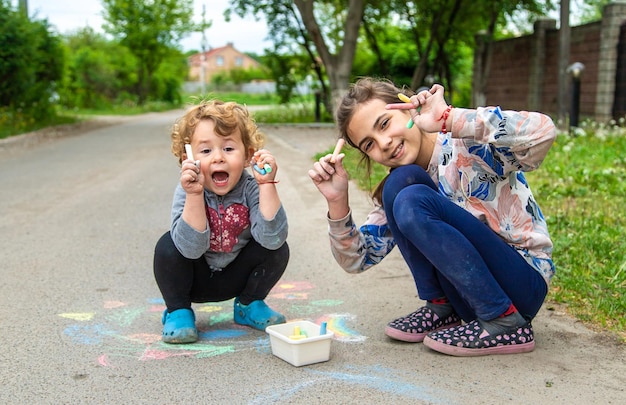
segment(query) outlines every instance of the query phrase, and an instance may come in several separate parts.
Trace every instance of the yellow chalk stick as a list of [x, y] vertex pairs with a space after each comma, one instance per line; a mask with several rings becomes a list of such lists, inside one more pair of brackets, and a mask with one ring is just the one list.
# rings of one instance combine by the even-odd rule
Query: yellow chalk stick
[[398, 93], [398, 98], [402, 101], [406, 103], [411, 103], [411, 102], [410, 98], [406, 96], [406, 95], [402, 93]]

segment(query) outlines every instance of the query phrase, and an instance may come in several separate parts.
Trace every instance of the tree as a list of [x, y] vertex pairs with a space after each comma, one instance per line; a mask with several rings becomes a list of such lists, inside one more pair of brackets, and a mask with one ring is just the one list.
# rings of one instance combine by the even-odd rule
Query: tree
[[137, 76], [138, 82], [137, 91], [139, 104], [143, 104], [150, 94], [154, 75], [160, 65], [171, 51], [176, 48], [181, 38], [197, 29], [192, 22], [192, 0], [102, 0], [105, 9], [104, 18], [106, 22], [104, 26], [105, 31], [119, 40], [122, 45], [126, 46], [137, 59], [138, 63]]
[[[270, 27], [269, 32], [276, 44], [287, 46], [290, 42], [298, 44], [311, 59], [311, 64], [319, 78], [327, 76], [331, 97], [334, 101], [346, 91], [350, 80], [354, 57], [356, 50], [362, 16], [365, 8], [366, 0], [296, 0], [292, 1], [280, 0], [264, 0], [252, 2], [245, 0], [232, 0], [231, 5], [234, 12], [241, 16], [251, 13], [256, 16], [264, 13]], [[320, 24], [319, 18], [324, 18], [331, 24]], [[325, 97], [327, 110], [330, 104], [329, 99]], [[325, 88], [325, 81], [321, 79], [321, 85]]]
[[336, 16], [343, 16], [343, 21], [340, 21], [343, 37], [339, 42], [329, 44], [325, 38], [314, 12], [314, 5], [321, 2], [312, 0], [294, 0], [302, 18], [303, 23], [306, 28], [325, 67], [330, 86], [332, 100], [337, 100], [346, 92], [350, 80], [361, 22], [364, 12], [366, 0], [348, 0], [348, 6], [347, 11], [342, 8], [344, 2], [331, 2], [332, 13]]
[[277, 91], [282, 102], [287, 102], [292, 96], [298, 82], [298, 73], [303, 71], [302, 67], [308, 63], [316, 77], [319, 89], [323, 95], [328, 94], [325, 73], [321, 61], [317, 56], [314, 46], [301, 19], [299, 14], [292, 1], [284, 0], [264, 0], [253, 2], [242, 0], [233, 0], [230, 8], [225, 11], [225, 19], [229, 20], [232, 12], [242, 17], [249, 13], [255, 16], [264, 15], [268, 25], [268, 31], [273, 44], [273, 49], [266, 51], [264, 62], [270, 69], [277, 86]]
[[99, 34], [89, 27], [85, 27], [65, 36], [65, 43], [67, 58], [67, 66], [64, 83], [60, 90], [60, 102], [67, 107], [90, 108], [108, 108], [117, 101], [123, 101], [136, 87], [136, 59], [129, 50], [117, 42], [107, 39], [103, 34]]
[[55, 115], [52, 102], [57, 82], [61, 79], [64, 62], [60, 39], [51, 30], [50, 26], [46, 20], [38, 21], [30, 21], [24, 13], [14, 10], [8, 0], [0, 0], [0, 60], [0, 108], [4, 107], [13, 113], [18, 113], [25, 115], [34, 120], [44, 120]]
[[[519, 33], [532, 26], [527, 21], [553, 8], [552, 1], [526, 0], [473, 0], [445, 0], [434, 2], [430, 0], [407, 1], [403, 0], [370, 0], [366, 9], [363, 24], [368, 44], [376, 58], [382, 75], [404, 82], [406, 74], [406, 52], [412, 51], [413, 70], [408, 85], [414, 89], [424, 86], [430, 86], [434, 80], [445, 85], [448, 96], [452, 96], [458, 87], [469, 90], [468, 84], [472, 79], [471, 63], [474, 55], [478, 57], [476, 61], [479, 67], [473, 76], [474, 100], [479, 100], [484, 86], [483, 80], [488, 77], [491, 46], [495, 37], [505, 35], [506, 31]], [[406, 44], [412, 42], [413, 46], [409, 49]]]

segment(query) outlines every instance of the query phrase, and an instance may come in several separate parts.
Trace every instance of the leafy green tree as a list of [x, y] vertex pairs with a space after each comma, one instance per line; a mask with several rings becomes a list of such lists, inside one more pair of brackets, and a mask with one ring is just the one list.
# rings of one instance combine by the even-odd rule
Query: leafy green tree
[[615, 0], [586, 0], [576, 2], [576, 5], [578, 13], [578, 23], [583, 24], [593, 21], [601, 20], [604, 6], [614, 1]]
[[180, 104], [182, 100], [181, 90], [184, 79], [188, 73], [188, 64], [187, 59], [180, 50], [171, 48], [171, 51], [159, 66], [154, 76], [152, 94], [155, 99], [172, 104]]
[[34, 120], [45, 120], [55, 115], [52, 99], [55, 93], [57, 83], [61, 77], [63, 69], [63, 55], [60, 39], [52, 31], [47, 21], [31, 21], [21, 12], [16, 11], [8, 0], [0, 0], [0, 68], [0, 106], [13, 113], [20, 112]]
[[270, 38], [273, 44], [272, 49], [267, 49], [263, 62], [270, 70], [277, 87], [277, 92], [282, 103], [288, 102], [292, 96], [299, 78], [294, 73], [294, 65], [302, 57], [300, 65], [310, 63], [310, 68], [314, 73], [320, 90], [324, 95], [328, 94], [326, 78], [322, 62], [317, 56], [314, 45], [311, 40], [297, 10], [292, 1], [282, 0], [265, 0], [253, 2], [235, 0], [231, 2], [231, 7], [224, 12], [227, 22], [233, 13], [242, 17], [247, 14], [257, 16], [264, 15], [268, 25]]
[[65, 36], [65, 43], [67, 59], [67, 66], [64, 83], [59, 92], [62, 104], [68, 107], [89, 108], [95, 109], [108, 108], [115, 102], [133, 91], [137, 83], [136, 70], [136, 59], [126, 48], [98, 33], [88, 26]]
[[[413, 67], [409, 86], [414, 89], [424, 86], [429, 86], [435, 81], [444, 84], [451, 96], [457, 87], [468, 90], [467, 81], [471, 79], [471, 61], [474, 57], [475, 41], [477, 33], [481, 30], [484, 47], [479, 57], [483, 60], [484, 74], [480, 77], [488, 76], [490, 47], [495, 37], [502, 36], [508, 31], [520, 32], [520, 28], [528, 27], [528, 19], [544, 14], [553, 6], [551, 1], [517, 0], [447, 0], [437, 1], [371, 0], [366, 8], [363, 21], [363, 26], [368, 44], [382, 69], [381, 74], [395, 78], [399, 76], [405, 85], [407, 56], [412, 60]], [[386, 51], [390, 48], [395, 51], [391, 54]], [[412, 47], [406, 47], [408, 42], [413, 43]], [[405, 41], [398, 41], [399, 37]], [[480, 82], [477, 87], [481, 88]]]
[[112, 35], [137, 58], [137, 87], [138, 103], [143, 104], [151, 93], [155, 73], [183, 36], [192, 32], [197, 29], [192, 22], [192, 0], [102, 0], [104, 7], [105, 31]]
[[[332, 101], [337, 98], [348, 88], [359, 33], [360, 23], [367, 0], [263, 0], [252, 2], [244, 0], [231, 0], [231, 8], [226, 13], [234, 12], [241, 16], [251, 13], [256, 16], [264, 15], [270, 26], [269, 32], [275, 44], [275, 53], [282, 53], [276, 46], [289, 47], [291, 43], [301, 47], [311, 60], [311, 65], [320, 79], [321, 86], [325, 91], [327, 79]], [[324, 90], [327, 109], [332, 104]]]
[[[348, 84], [345, 68], [350, 67], [350, 80], [365, 74], [387, 77], [416, 89], [435, 81], [445, 84], [450, 96], [457, 86], [467, 92], [471, 81], [471, 64], [476, 34], [483, 30], [485, 43], [481, 59], [489, 60], [490, 45], [495, 37], [530, 26], [528, 20], [553, 9], [555, 0], [415, 0], [374, 0], [360, 1], [338, 0], [264, 0], [253, 2], [242, 0], [231, 0], [229, 11], [242, 16], [246, 14], [263, 15], [268, 22], [270, 38], [275, 44], [274, 53], [302, 54], [294, 50], [294, 45], [304, 49], [323, 84], [326, 79], [335, 94]], [[484, 62], [483, 67], [488, 74], [489, 64]]]
[[305, 62], [309, 59], [301, 54], [296, 55], [290, 54], [281, 54], [274, 51], [267, 51], [266, 55], [262, 58], [264, 65], [269, 67], [276, 84], [276, 92], [279, 98], [280, 103], [288, 103], [292, 98], [298, 83], [302, 82], [306, 76], [310, 71], [310, 66]]

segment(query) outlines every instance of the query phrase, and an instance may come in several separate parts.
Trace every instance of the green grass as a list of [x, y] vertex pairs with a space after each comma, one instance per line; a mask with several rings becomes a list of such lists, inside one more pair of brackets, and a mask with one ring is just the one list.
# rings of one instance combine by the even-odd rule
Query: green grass
[[[600, 126], [586, 121], [575, 134], [560, 134], [541, 167], [534, 172], [527, 173], [528, 180], [547, 220], [554, 246], [553, 259], [557, 268], [547, 300], [548, 305], [556, 303], [566, 307], [570, 313], [592, 328], [612, 332], [626, 342], [626, 129], [622, 126]], [[355, 150], [346, 146], [345, 166], [363, 190], [372, 190], [386, 174], [385, 168], [376, 165], [370, 179], [363, 168], [359, 166], [360, 154]], [[333, 150], [329, 150], [317, 155], [315, 159]]]
[[279, 104], [279, 99], [277, 95], [268, 93], [263, 93], [255, 94], [235, 92], [211, 91], [202, 96], [197, 94], [189, 94], [184, 97], [184, 103], [194, 103], [198, 100], [203, 99], [219, 99], [223, 101], [233, 101], [240, 104], [252, 106], [263, 105], [275, 105]]
[[547, 219], [552, 238], [555, 245], [553, 258], [557, 267], [557, 272], [548, 298], [566, 306], [573, 315], [590, 325], [614, 332], [626, 340], [626, 218], [626, 181], [626, 131], [622, 126], [605, 127], [585, 122], [577, 135], [560, 134], [539, 171], [527, 174], [528, 179]]
[[[278, 123], [311, 123], [315, 121], [315, 106], [312, 96], [295, 97], [287, 104], [280, 104], [278, 96], [270, 94], [249, 94], [230, 92], [213, 92], [207, 94], [204, 98], [216, 98], [225, 101], [234, 101], [241, 104], [249, 106], [272, 106], [271, 108], [254, 111], [254, 118], [259, 123], [273, 124]], [[321, 122], [332, 122], [332, 116], [324, 111], [322, 107], [321, 118]], [[188, 99], [191, 103], [199, 98], [190, 95]]]
[[[95, 109], [68, 109], [58, 108], [55, 116], [45, 121], [40, 121], [8, 111], [0, 109], [0, 138], [3, 138], [28, 132], [47, 127], [81, 121], [95, 116], [108, 115], [135, 115], [150, 112], [165, 111], [184, 107], [190, 104], [194, 104], [203, 99], [219, 99], [225, 101], [232, 101], [249, 106], [272, 106], [271, 108], [254, 111], [254, 118], [259, 123], [310, 123], [315, 122], [315, 106], [312, 96], [295, 97], [289, 104], [283, 105], [279, 104], [279, 98], [273, 94], [255, 94], [231, 92], [209, 92], [203, 96], [189, 94], [184, 96], [181, 105], [152, 101], [139, 105], [131, 101], [127, 101], [107, 107]], [[321, 116], [321, 122], [332, 122], [332, 116], [322, 109]]]
[[52, 126], [75, 123], [81, 120], [75, 116], [70, 116], [62, 114], [58, 114], [45, 120], [38, 120], [20, 113], [11, 111], [7, 109], [0, 108], [0, 139], [41, 129]]

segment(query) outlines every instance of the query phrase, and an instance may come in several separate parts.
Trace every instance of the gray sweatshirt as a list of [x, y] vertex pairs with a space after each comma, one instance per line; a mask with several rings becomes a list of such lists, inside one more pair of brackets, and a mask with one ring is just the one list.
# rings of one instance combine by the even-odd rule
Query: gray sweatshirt
[[232, 262], [247, 243], [252, 239], [256, 241], [262, 246], [270, 250], [275, 250], [279, 248], [285, 243], [288, 232], [288, 224], [286, 215], [282, 204], [273, 219], [265, 220], [259, 210], [259, 187], [252, 175], [244, 171], [241, 178], [235, 187], [227, 195], [219, 196], [205, 189], [204, 194], [207, 223], [207, 229], [203, 232], [197, 232], [181, 218], [186, 197], [186, 193], [179, 182], [174, 193], [171, 216], [172, 217], [171, 234], [174, 244], [183, 256], [190, 259], [196, 259], [204, 255], [205, 259], [211, 268], [218, 270], [222, 269]]

